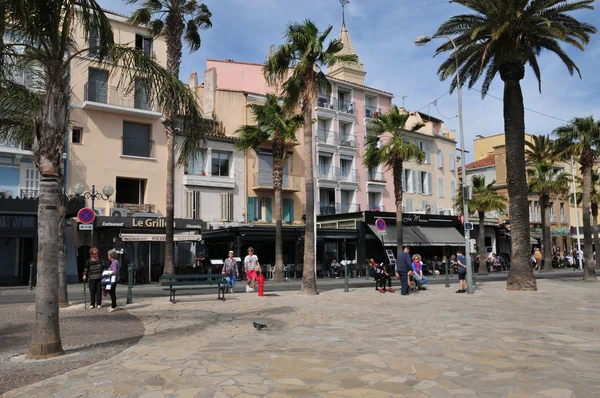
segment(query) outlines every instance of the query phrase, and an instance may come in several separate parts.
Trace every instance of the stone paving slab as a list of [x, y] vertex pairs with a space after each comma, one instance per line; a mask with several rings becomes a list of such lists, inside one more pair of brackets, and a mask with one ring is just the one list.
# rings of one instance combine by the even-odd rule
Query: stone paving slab
[[[501, 397], [600, 397], [600, 284], [569, 280], [545, 280], [538, 283], [539, 292], [508, 292], [502, 282], [480, 283], [475, 295], [455, 294], [455, 287], [432, 286], [426, 291], [405, 298], [397, 294], [380, 294], [371, 289], [359, 289], [346, 294], [341, 290], [326, 291], [317, 297], [304, 297], [290, 291], [262, 298], [249, 294], [234, 294], [225, 303], [206, 296], [187, 296], [173, 306], [166, 297], [145, 300], [144, 305], [133, 305], [128, 311], [137, 316], [145, 325], [145, 336], [139, 343], [101, 362], [6, 393], [5, 397], [243, 397], [256, 396], [279, 397], [440, 397], [463, 396]], [[252, 327], [252, 321], [268, 324], [268, 329], [259, 332]]]

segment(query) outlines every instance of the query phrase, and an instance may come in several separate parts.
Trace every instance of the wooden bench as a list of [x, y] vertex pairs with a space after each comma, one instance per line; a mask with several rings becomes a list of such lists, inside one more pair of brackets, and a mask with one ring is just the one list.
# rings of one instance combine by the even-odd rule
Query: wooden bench
[[164, 275], [160, 277], [162, 287], [163, 286], [168, 286], [168, 288], [162, 289], [170, 292], [170, 300], [172, 303], [176, 303], [176, 291], [181, 290], [194, 290], [206, 288], [217, 287], [218, 291], [218, 299], [224, 301], [226, 289], [230, 286], [229, 285], [224, 274], [191, 274], [187, 275]]

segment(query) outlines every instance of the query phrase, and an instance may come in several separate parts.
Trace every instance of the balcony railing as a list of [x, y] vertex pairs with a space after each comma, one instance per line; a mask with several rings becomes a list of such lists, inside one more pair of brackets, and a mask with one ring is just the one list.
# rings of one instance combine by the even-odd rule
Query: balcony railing
[[20, 196], [18, 196], [22, 199], [24, 198], [33, 199], [37, 199], [39, 196], [39, 190], [37, 189], [21, 189], [20, 192]]
[[386, 181], [383, 173], [369, 171], [368, 174], [368, 181], [373, 182], [384, 182]]
[[385, 211], [385, 207], [384, 206], [374, 205], [369, 205], [369, 211], [376, 211], [383, 212]]
[[141, 213], [154, 213], [155, 211], [155, 206], [152, 204], [145, 204], [123, 203], [116, 203], [114, 208], [122, 208], [127, 209], [127, 214], [132, 215], [130, 214]]
[[14, 142], [10, 140], [4, 139], [0, 139], [0, 147], [12, 148], [24, 150], [32, 150], [32, 144], [25, 144]]
[[336, 110], [337, 106], [337, 100], [335, 97], [319, 96], [318, 95], [317, 102], [317, 107], [333, 110]]
[[567, 216], [563, 214], [562, 216], [561, 214], [561, 223], [567, 223], [568, 221], [568, 220]]
[[110, 86], [93, 82], [87, 82], [84, 87], [84, 95], [85, 101], [136, 109], [147, 111], [159, 112], [159, 109], [152, 102], [151, 98], [145, 89], [126, 90], [122, 87]]
[[365, 105], [365, 117], [368, 118], [374, 118], [381, 114], [381, 109], [376, 107], [370, 106]]
[[341, 213], [346, 213], [359, 212], [361, 211], [360, 204], [348, 203], [342, 203], [341, 206]]
[[[254, 174], [254, 189], [274, 189], [273, 176], [272, 172], [259, 172]], [[301, 188], [301, 177], [292, 175], [282, 175], [282, 190], [288, 190], [299, 191]]]
[[541, 214], [539, 213], [530, 213], [529, 219], [530, 217], [530, 222], [541, 222]]
[[555, 214], [551, 214], [550, 217], [550, 222], [552, 223], [556, 223], [558, 220], [558, 216]]
[[322, 215], [330, 215], [339, 214], [341, 209], [341, 207], [339, 203], [327, 202], [320, 202], [319, 205], [319, 214]]
[[347, 147], [356, 148], [357, 146], [357, 140], [355, 135], [340, 134], [340, 146]]
[[324, 165], [318, 165], [318, 178], [332, 180], [339, 180], [340, 177], [339, 170], [337, 167], [328, 166]]
[[354, 169], [351, 169], [342, 167], [341, 169], [340, 167], [340, 181], [345, 182], [350, 182], [355, 183], [359, 182], [358, 170]]
[[350, 114], [355, 114], [355, 112], [356, 106], [354, 102], [345, 100], [338, 100], [338, 111]]
[[335, 132], [327, 130], [319, 129], [318, 131], [317, 129], [317, 134], [316, 139], [318, 143], [320, 143], [332, 145], [339, 145], [339, 137]]
[[151, 140], [142, 138], [126, 137], [122, 137], [122, 155], [126, 156], [130, 156], [148, 158], [152, 158], [153, 156], [154, 140]]

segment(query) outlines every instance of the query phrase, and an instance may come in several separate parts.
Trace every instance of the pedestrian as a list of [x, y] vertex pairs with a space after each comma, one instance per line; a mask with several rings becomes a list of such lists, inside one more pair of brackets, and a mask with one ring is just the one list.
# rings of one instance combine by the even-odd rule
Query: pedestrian
[[111, 263], [108, 270], [112, 272], [111, 277], [111, 287], [109, 292], [111, 299], [111, 308], [108, 309], [108, 312], [112, 312], [117, 309], [116, 292], [116, 287], [119, 281], [119, 271], [120, 265], [117, 259], [117, 252], [114, 248], [108, 251], [108, 258]]
[[536, 247], [534, 251], [533, 258], [534, 256], [535, 262], [535, 270], [539, 270], [542, 265], [542, 259], [543, 257], [539, 247]]
[[237, 268], [237, 264], [233, 257], [234, 253], [233, 251], [229, 251], [228, 256], [224, 261], [224, 265], [222, 271], [222, 275], [226, 275], [226, 279], [230, 285], [229, 292], [233, 294], [233, 288], [235, 287], [236, 279], [240, 275]]
[[418, 290], [426, 290], [426, 287], [422, 286], [428, 282], [428, 278], [423, 275], [421, 258], [419, 254], [415, 254], [413, 257], [413, 261], [411, 265], [413, 273], [413, 278], [416, 284], [417, 284]]
[[466, 276], [467, 270], [466, 259], [464, 255], [462, 255], [462, 252], [458, 251], [457, 254], [456, 258], [458, 266], [459, 289], [455, 292], [458, 293], [465, 293], [466, 291]]
[[409, 252], [410, 251], [408, 247], [404, 247], [403, 251], [402, 251], [398, 257], [398, 260], [396, 265], [396, 269], [400, 276], [401, 286], [401, 295], [409, 295], [408, 274], [409, 270], [411, 270], [411, 258]]
[[574, 271], [578, 269], [576, 268], [581, 268], [584, 261], [584, 254], [582, 250], [578, 249], [576, 252], [577, 257], [576, 255], [577, 260], [576, 264], [574, 266]]
[[250, 293], [255, 291], [256, 285], [257, 273], [257, 269], [260, 273], [260, 265], [257, 257], [254, 253], [254, 249], [250, 246], [248, 249], [248, 254], [244, 260], [244, 269], [246, 273], [247, 279], [247, 283], [246, 292]]
[[[395, 291], [391, 286], [391, 275], [387, 271], [385, 267], [384, 263], [376, 264], [373, 260], [374, 266], [371, 272], [372, 272], [371, 276], [375, 279], [376, 283], [375, 290], [381, 293], [385, 293], [387, 291], [394, 293]], [[388, 285], [388, 289], [386, 291], [386, 281]]]
[[89, 283], [90, 297], [90, 309], [101, 308], [102, 290], [101, 284], [102, 274], [104, 267], [104, 262], [99, 257], [99, 252], [96, 247], [92, 247], [89, 251], [90, 257], [87, 261], [83, 274], [83, 281]]

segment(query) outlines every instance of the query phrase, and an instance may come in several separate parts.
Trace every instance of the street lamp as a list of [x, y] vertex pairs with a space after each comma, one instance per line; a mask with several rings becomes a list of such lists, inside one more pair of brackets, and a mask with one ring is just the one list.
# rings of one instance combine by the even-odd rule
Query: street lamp
[[[459, 129], [461, 150], [462, 154], [461, 159], [462, 176], [463, 198], [463, 218], [464, 226], [469, 221], [468, 200], [468, 186], [466, 176], [466, 170], [465, 149], [463, 128], [462, 105], [462, 83], [460, 79], [458, 58], [457, 55], [458, 50], [454, 41], [451, 37], [443, 35], [437, 35], [435, 36], [420, 36], [414, 39], [414, 44], [418, 46], [423, 46], [434, 39], [443, 38], [452, 43], [455, 53], [454, 57], [456, 64], [457, 93], [458, 101], [458, 107]], [[471, 265], [469, 244], [470, 246], [470, 231], [465, 229], [465, 255], [467, 270], [467, 293], [473, 294], [473, 271]]]
[[[91, 199], [91, 207], [92, 211], [96, 211], [94, 205], [96, 199], [101, 200], [108, 200], [114, 193], [114, 188], [108, 184], [104, 186], [101, 192], [96, 191], [95, 186], [96, 185], [92, 185], [91, 191], [85, 191], [85, 187], [82, 183], [78, 183], [73, 186], [73, 191], [76, 197], [82, 197], [86, 199]], [[93, 242], [94, 232], [92, 228], [90, 236], [91, 240], [90, 247], [94, 247]]]

